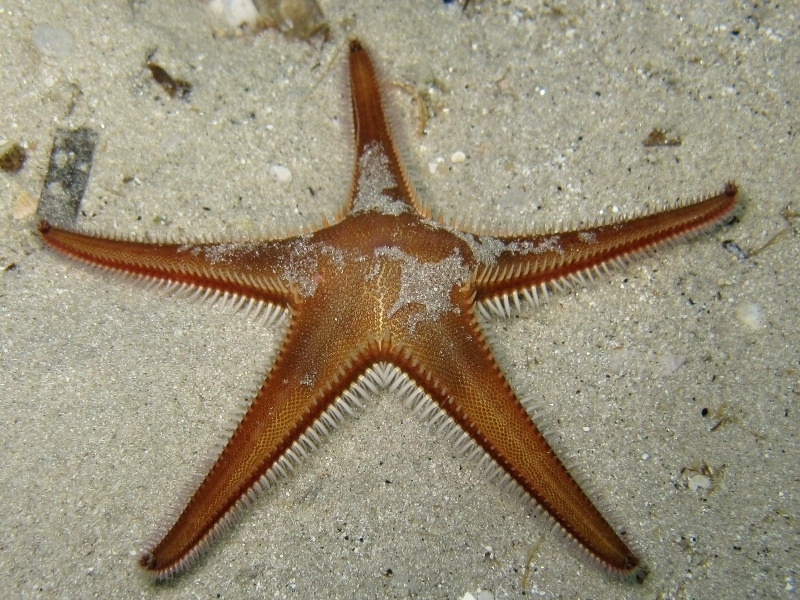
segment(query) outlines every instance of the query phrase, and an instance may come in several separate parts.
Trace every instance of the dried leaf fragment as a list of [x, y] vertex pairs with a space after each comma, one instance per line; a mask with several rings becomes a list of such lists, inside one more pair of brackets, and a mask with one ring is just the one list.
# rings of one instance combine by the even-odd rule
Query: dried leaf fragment
[[162, 87], [171, 98], [183, 98], [188, 95], [192, 88], [191, 83], [182, 79], [174, 78], [162, 67], [153, 61], [148, 61], [147, 65], [153, 77]]

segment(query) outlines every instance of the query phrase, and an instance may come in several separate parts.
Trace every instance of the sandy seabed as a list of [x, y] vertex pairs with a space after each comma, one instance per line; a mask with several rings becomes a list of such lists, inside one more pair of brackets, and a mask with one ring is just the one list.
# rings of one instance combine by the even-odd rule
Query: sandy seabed
[[[467, 11], [435, 1], [321, 1], [333, 34], [322, 47], [268, 31], [256, 36], [215, 36], [220, 27], [201, 2], [56, 2], [9, 0], [0, 7], [0, 144], [20, 142], [29, 154], [21, 172], [0, 174], [0, 421], [3, 430], [0, 475], [0, 587], [9, 597], [312, 598], [517, 598], [795, 598], [800, 558], [798, 443], [800, 246], [798, 242], [800, 6], [733, 2], [595, 3], [484, 2]], [[263, 496], [193, 569], [165, 585], [155, 585], [137, 569], [134, 558], [170, 513], [221, 437], [223, 428], [267, 368], [280, 333], [221, 309], [165, 297], [65, 261], [41, 247], [29, 205], [41, 192], [56, 129], [90, 127], [99, 137], [79, 221], [100, 231], [164, 237], [259, 231], [333, 212], [347, 193], [350, 173], [349, 120], [344, 81], [344, 43], [356, 33], [371, 47], [388, 79], [404, 84], [390, 88], [411, 170], [425, 200], [445, 214], [488, 222], [554, 225], [587, 222], [717, 191], [735, 179], [746, 204], [737, 223], [634, 264], [628, 269], [493, 328], [508, 376], [544, 408], [554, 445], [633, 542], [652, 572], [642, 587], [617, 582], [485, 477], [390, 396], [377, 398], [342, 428], [297, 473]], [[193, 87], [186, 99], [169, 98], [144, 65], [149, 56]], [[417, 135], [414, 103], [405, 88], [421, 91], [430, 113], [425, 135]], [[682, 140], [679, 146], [644, 148], [643, 141], [654, 128]]]

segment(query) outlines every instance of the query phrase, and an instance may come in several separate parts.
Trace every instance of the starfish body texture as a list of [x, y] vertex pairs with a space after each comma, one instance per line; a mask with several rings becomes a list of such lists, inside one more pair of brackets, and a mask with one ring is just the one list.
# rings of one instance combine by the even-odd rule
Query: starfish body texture
[[601, 514], [559, 460], [512, 389], [486, 343], [481, 322], [495, 316], [508, 316], [525, 303], [537, 305], [550, 290], [572, 286], [657, 247], [704, 231], [726, 219], [737, 205], [736, 187], [729, 183], [721, 194], [628, 220], [620, 220], [575, 231], [500, 234], [466, 230], [431, 218], [409, 180], [385, 117], [380, 88], [369, 54], [356, 39], [349, 43], [349, 69], [356, 153], [350, 194], [337, 219], [316, 229], [288, 237], [253, 241], [156, 243], [92, 235], [42, 222], [39, 229], [47, 245], [90, 264], [164, 283], [169, 288], [200, 295], [233, 297], [249, 309], [264, 310], [269, 317], [288, 316], [287, 333], [268, 375], [213, 465], [173, 522], [141, 557], [140, 564], [161, 579], [179, 573], [198, 557], [251, 499], [311, 451], [329, 429], [379, 387], [387, 388], [439, 422], [458, 445], [489, 460], [601, 564], [619, 574], [641, 578], [645, 572], [640, 560]]

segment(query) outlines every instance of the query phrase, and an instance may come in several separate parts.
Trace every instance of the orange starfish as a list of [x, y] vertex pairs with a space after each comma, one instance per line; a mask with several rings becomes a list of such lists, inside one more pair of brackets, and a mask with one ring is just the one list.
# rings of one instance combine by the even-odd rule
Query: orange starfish
[[174, 522], [140, 559], [141, 565], [161, 579], [182, 571], [199, 556], [252, 498], [302, 459], [339, 420], [379, 387], [389, 388], [434, 421], [442, 421], [459, 446], [481, 452], [590, 554], [611, 571], [641, 580], [646, 569], [563, 466], [508, 383], [485, 340], [481, 323], [493, 316], [508, 316], [525, 304], [537, 305], [550, 290], [570, 287], [651, 250], [704, 231], [728, 218], [737, 205], [737, 188], [731, 183], [718, 195], [625, 221], [621, 220], [573, 231], [500, 235], [484, 231], [470, 232], [434, 219], [412, 187], [385, 118], [379, 85], [370, 57], [359, 41], [349, 42], [349, 67], [356, 152], [350, 195], [335, 223], [287, 238], [206, 243], [153, 243], [88, 235], [42, 222], [39, 228], [44, 241], [57, 250], [91, 264], [166, 284], [166, 288], [234, 299], [247, 309], [265, 310], [271, 319], [288, 314], [288, 331], [269, 374], [220, 455]]

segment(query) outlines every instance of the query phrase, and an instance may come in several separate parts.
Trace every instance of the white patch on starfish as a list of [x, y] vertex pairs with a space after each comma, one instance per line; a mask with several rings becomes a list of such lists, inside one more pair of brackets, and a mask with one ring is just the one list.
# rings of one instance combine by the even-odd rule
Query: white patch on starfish
[[282, 278], [290, 284], [294, 284], [301, 297], [308, 297], [314, 294], [322, 277], [322, 270], [319, 264], [319, 258], [325, 256], [330, 257], [338, 272], [343, 272], [345, 265], [345, 255], [341, 250], [323, 242], [314, 242], [310, 236], [300, 236], [292, 243], [288, 259], [283, 266]]
[[538, 243], [530, 241], [519, 241], [505, 242], [500, 239], [489, 236], [478, 236], [456, 230], [451, 230], [453, 234], [468, 244], [476, 261], [485, 266], [495, 266], [498, 257], [505, 253], [521, 254], [525, 255], [529, 254], [534, 255], [549, 252], [563, 253], [559, 235], [553, 235], [539, 239]]
[[357, 194], [353, 202], [352, 214], [356, 214], [361, 212], [372, 211], [395, 216], [409, 210], [406, 204], [385, 194], [384, 190], [399, 186], [389, 169], [389, 159], [378, 144], [373, 143], [366, 148], [358, 163], [359, 173], [357, 184]]
[[182, 246], [179, 250], [189, 249], [191, 254], [195, 256], [202, 253], [205, 260], [212, 265], [219, 263], [235, 264], [235, 254], [251, 253], [257, 250], [257, 243], [253, 242], [237, 243], [222, 243], [205, 246]]
[[470, 270], [457, 248], [450, 255], [438, 262], [422, 262], [417, 258], [404, 252], [399, 247], [379, 247], [375, 251], [375, 257], [386, 257], [402, 263], [400, 285], [400, 289], [394, 303], [387, 309], [386, 318], [391, 319], [398, 311], [412, 304], [420, 308], [408, 318], [408, 325], [412, 333], [419, 322], [435, 320], [448, 311], [459, 315], [460, 309], [450, 300], [450, 292], [454, 286], [466, 283], [470, 275]]

